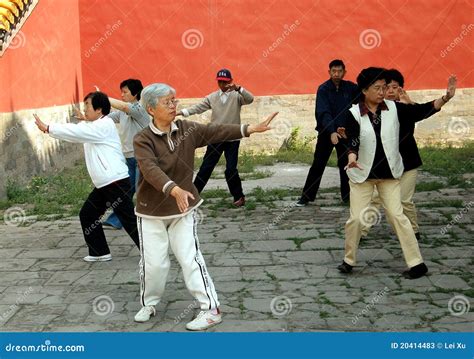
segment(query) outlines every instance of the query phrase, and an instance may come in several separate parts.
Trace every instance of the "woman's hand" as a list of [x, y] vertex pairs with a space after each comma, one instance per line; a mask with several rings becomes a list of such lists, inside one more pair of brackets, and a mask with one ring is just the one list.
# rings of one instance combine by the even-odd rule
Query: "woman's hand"
[[352, 152], [348, 154], [348, 163], [345, 167], [344, 170], [346, 170], [346, 171], [351, 168], [357, 168], [361, 170], [363, 169], [361, 168], [357, 162], [357, 154]]
[[259, 132], [263, 132], [267, 131], [271, 129], [272, 128], [268, 126], [275, 116], [276, 117], [278, 114], [278, 112], [276, 112], [268, 116], [266, 120], [256, 125], [249, 125], [247, 129], [249, 135], [253, 133]]
[[186, 212], [189, 208], [189, 203], [188, 198], [194, 200], [195, 198], [192, 193], [189, 192], [180, 188], [179, 186], [176, 186], [171, 190], [170, 195], [174, 197], [181, 213], [182, 213]]

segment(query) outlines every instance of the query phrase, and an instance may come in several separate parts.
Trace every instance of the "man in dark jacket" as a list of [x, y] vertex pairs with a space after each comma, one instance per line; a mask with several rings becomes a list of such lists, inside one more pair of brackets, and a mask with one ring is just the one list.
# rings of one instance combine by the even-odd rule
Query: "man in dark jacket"
[[344, 112], [349, 108], [357, 96], [357, 85], [352, 82], [343, 80], [346, 73], [345, 66], [342, 60], [336, 59], [330, 62], [328, 72], [331, 78], [319, 86], [316, 97], [316, 107], [315, 112], [318, 134], [313, 162], [309, 171], [301, 196], [296, 205], [302, 207], [315, 200], [320, 184], [323, 173], [334, 147], [336, 148], [340, 178], [341, 197], [344, 202], [349, 201], [349, 191], [348, 178], [344, 168], [347, 164], [347, 160], [346, 149], [342, 142], [341, 136], [337, 132], [337, 128], [342, 119]]

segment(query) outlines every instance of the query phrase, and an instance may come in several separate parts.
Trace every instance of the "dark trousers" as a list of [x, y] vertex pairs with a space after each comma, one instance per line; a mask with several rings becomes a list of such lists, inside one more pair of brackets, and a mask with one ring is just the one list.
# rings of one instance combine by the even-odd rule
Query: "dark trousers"
[[225, 177], [230, 192], [234, 198], [234, 200], [237, 200], [244, 196], [240, 177], [237, 169], [238, 159], [238, 152], [240, 144], [240, 141], [234, 141], [232, 142], [225, 142], [209, 145], [204, 156], [202, 164], [194, 181], [194, 184], [200, 194], [209, 180], [209, 179], [223, 152], [225, 156], [226, 162]]
[[81, 225], [86, 243], [89, 249], [89, 255], [94, 256], [102, 256], [110, 253], [110, 251], [104, 233], [100, 218], [103, 216], [107, 208], [112, 207], [124, 228], [138, 248], [139, 246], [139, 237], [137, 229], [137, 222], [131, 195], [132, 192], [131, 187], [130, 180], [127, 176], [127, 178], [117, 181], [101, 188], [94, 188], [83, 205], [79, 214]]
[[319, 189], [321, 180], [326, 166], [334, 147], [336, 148], [340, 178], [340, 183], [341, 199], [344, 201], [348, 201], [350, 192], [348, 177], [344, 168], [347, 165], [348, 161], [346, 149], [341, 141], [341, 139], [337, 145], [332, 144], [329, 134], [323, 134], [318, 135], [313, 162], [310, 168], [303, 190], [301, 198], [307, 201], [314, 201], [317, 193]]

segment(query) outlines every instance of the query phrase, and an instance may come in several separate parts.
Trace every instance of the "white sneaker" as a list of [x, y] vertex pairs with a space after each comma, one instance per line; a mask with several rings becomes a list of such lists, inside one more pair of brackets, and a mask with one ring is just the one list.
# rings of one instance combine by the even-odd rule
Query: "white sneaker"
[[113, 260], [111, 254], [105, 254], [107, 255], [99, 256], [91, 256], [89, 255], [83, 258], [84, 261], [89, 262], [101, 262]]
[[193, 331], [199, 331], [207, 329], [222, 322], [222, 317], [220, 313], [214, 314], [210, 311], [201, 311], [194, 320], [186, 324], [186, 329]]
[[134, 320], [137, 322], [146, 322], [151, 318], [149, 317], [155, 316], [156, 312], [155, 307], [153, 306], [145, 306], [140, 309], [140, 311], [135, 315]]

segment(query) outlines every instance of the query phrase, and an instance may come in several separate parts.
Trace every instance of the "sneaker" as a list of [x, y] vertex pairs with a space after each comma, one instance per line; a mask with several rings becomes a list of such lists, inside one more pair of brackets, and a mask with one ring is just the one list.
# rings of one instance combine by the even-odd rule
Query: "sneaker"
[[220, 313], [214, 314], [210, 311], [201, 311], [194, 320], [186, 324], [186, 329], [193, 331], [198, 331], [205, 330], [209, 328], [222, 322], [222, 316]]
[[237, 200], [233, 202], [233, 205], [237, 207], [241, 207], [244, 206], [246, 201], [245, 200], [245, 196], [243, 196]]
[[105, 255], [99, 256], [93, 256], [89, 255], [83, 258], [84, 261], [89, 262], [100, 262], [111, 261], [112, 259], [112, 257], [110, 253]]
[[353, 266], [350, 265], [343, 261], [342, 264], [337, 267], [338, 270], [342, 273], [348, 273], [352, 272], [352, 270]]
[[147, 322], [151, 317], [156, 315], [156, 311], [154, 306], [145, 306], [140, 309], [140, 311], [135, 315], [134, 320], [137, 322]]
[[296, 206], [299, 207], [303, 207], [307, 206], [307, 205], [309, 201], [301, 198], [296, 202]]
[[417, 265], [402, 273], [403, 277], [407, 279], [417, 279], [425, 275], [428, 271], [428, 270], [427, 266], [423, 263]]

